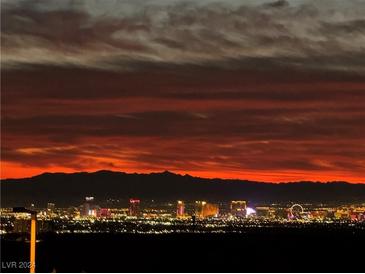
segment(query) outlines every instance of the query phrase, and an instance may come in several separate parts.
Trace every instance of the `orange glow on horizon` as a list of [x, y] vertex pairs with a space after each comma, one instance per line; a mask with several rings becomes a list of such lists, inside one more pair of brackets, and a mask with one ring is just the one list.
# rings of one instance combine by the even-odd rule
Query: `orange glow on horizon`
[[[140, 173], [163, 172], [164, 170], [168, 170], [174, 173], [183, 175], [187, 174], [192, 176], [206, 178], [234, 179], [247, 180], [263, 182], [277, 182], [312, 181], [328, 182], [333, 181], [345, 181], [351, 183], [365, 183], [364, 179], [359, 175], [347, 174], [343, 172], [338, 172], [310, 171], [306, 172], [302, 171], [285, 170], [277, 171], [240, 171], [224, 170], [220, 172], [216, 171], [176, 170], [167, 168], [158, 170], [150, 169], [139, 169], [136, 167], [135, 169], [129, 168], [123, 170], [116, 168], [108, 168], [107, 170], [132, 173]], [[86, 168], [79, 170], [70, 168], [51, 166], [53, 167], [29, 167], [14, 163], [6, 162], [3, 161], [0, 163], [1, 167], [1, 179], [18, 178], [25, 178], [35, 176], [47, 172], [53, 173], [60, 172], [64, 173], [85, 172], [94, 172], [100, 170], [106, 170], [105, 168]]]

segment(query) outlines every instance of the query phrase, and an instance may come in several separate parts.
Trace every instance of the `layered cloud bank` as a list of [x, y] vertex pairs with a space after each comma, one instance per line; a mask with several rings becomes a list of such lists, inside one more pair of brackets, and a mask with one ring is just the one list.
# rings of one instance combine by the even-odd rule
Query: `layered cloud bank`
[[365, 1], [157, 1], [3, 1], [1, 11], [2, 73], [2, 177], [20, 177], [44, 171], [63, 171], [109, 169], [132, 171], [154, 171], [166, 169], [198, 175], [281, 181], [311, 179], [365, 182], [365, 19]]

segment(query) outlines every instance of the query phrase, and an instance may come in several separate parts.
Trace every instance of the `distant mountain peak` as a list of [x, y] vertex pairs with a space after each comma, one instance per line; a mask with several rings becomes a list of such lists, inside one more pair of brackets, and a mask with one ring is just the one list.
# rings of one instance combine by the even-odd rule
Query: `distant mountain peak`
[[90, 175], [88, 176], [97, 175], [137, 175], [146, 175], [144, 176], [153, 175], [174, 176], [202, 180], [211, 180], [225, 182], [238, 182], [266, 184], [272, 184], [276, 185], [287, 184], [321, 184], [319, 185], [328, 184], [335, 184], [339, 185], [354, 184], [365, 184], [365, 182], [357, 183], [351, 183], [344, 181], [308, 181], [286, 181], [278, 182], [256, 181], [242, 179], [224, 178], [208, 178], [193, 176], [187, 173], [183, 174], [175, 173], [171, 171], [165, 170], [160, 172], [142, 173], [133, 172], [135, 173], [127, 173], [122, 171], [106, 170], [100, 170], [89, 172], [84, 171], [68, 173], [64, 172], [45, 172], [31, 177], [21, 178], [11, 178], [1, 179], [1, 182], [8, 181], [16, 181], [28, 179], [32, 179], [44, 177], [55, 176], [61, 176], [84, 175]]
[[167, 200], [172, 201], [178, 199], [194, 200], [201, 199], [216, 201], [226, 201], [239, 199], [260, 202], [276, 202], [285, 201], [308, 202], [314, 201], [318, 202], [348, 202], [365, 200], [365, 184], [352, 184], [344, 182], [332, 182], [325, 183], [311, 182], [268, 183], [234, 179], [214, 179], [195, 177], [188, 174], [177, 174], [167, 170], [157, 173], [142, 174], [136, 173], [129, 173], [106, 170], [100, 170], [93, 172], [59, 173], [45, 173], [30, 178], [1, 180], [1, 197], [2, 205], [21, 206], [31, 203], [44, 205], [48, 202], [54, 202], [63, 206], [77, 205], [87, 196], [94, 196], [100, 201], [110, 198], [121, 198], [127, 200], [131, 197], [137, 197], [141, 199]]
[[166, 170], [164, 171], [160, 174], [167, 175], [172, 175], [177, 176], [178, 174], [168, 171], [170, 170]]

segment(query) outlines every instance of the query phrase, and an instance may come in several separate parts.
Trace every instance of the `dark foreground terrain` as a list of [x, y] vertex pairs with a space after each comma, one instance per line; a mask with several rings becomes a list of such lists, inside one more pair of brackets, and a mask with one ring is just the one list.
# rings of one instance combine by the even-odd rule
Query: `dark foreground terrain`
[[[356, 229], [329, 229], [307, 228], [303, 229], [283, 228], [264, 228], [266, 229], [233, 234], [202, 234], [198, 233], [180, 234], [68, 234], [60, 235], [54, 234], [40, 235], [41, 240], [37, 245], [37, 257], [36, 272], [42, 272], [183, 272], [325, 272], [365, 272], [364, 257], [365, 231]], [[14, 235], [8, 235], [1, 240], [2, 262], [2, 272], [27, 272], [28, 269], [6, 268], [6, 262], [22, 262], [28, 260], [28, 243], [21, 241], [16, 241]]]

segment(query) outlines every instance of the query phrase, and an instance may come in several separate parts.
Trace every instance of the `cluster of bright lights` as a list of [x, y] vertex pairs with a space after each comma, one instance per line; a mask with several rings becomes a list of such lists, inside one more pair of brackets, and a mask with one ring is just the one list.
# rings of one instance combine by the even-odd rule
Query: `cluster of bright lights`
[[[194, 219], [184, 212], [186, 204], [182, 201], [178, 201], [175, 205], [171, 203], [171, 212], [165, 209], [158, 209], [152, 208], [142, 210], [140, 216], [127, 216], [127, 208], [119, 208], [105, 209], [109, 216], [100, 216], [95, 209], [89, 209], [86, 216], [80, 214], [77, 208], [67, 209], [56, 208], [39, 210], [38, 221], [52, 223], [55, 233], [102, 233], [111, 231], [121, 233], [153, 233], [157, 234], [164, 233], [219, 233], [234, 232], [239, 233], [248, 229], [279, 226], [286, 227], [303, 227], [311, 225], [320, 225], [331, 227], [342, 226], [363, 227], [365, 223], [365, 205], [356, 205], [333, 207], [317, 207], [310, 205], [298, 206], [272, 205], [253, 208], [247, 207], [244, 202], [236, 203], [229, 213], [224, 212], [218, 216], [198, 216]], [[10, 233], [21, 227], [21, 220], [29, 221], [29, 214], [13, 213], [11, 209], [2, 208], [0, 211], [1, 221], [0, 234]], [[197, 201], [194, 205], [209, 207], [216, 206], [205, 201]], [[131, 203], [136, 205], [141, 201], [137, 199], [131, 199]], [[276, 211], [284, 213], [276, 216]], [[93, 200], [90, 196], [89, 202]]]
[[246, 209], [246, 217], [252, 216], [252, 215], [256, 214], [256, 210], [252, 209], [254, 208], [248, 207]]

